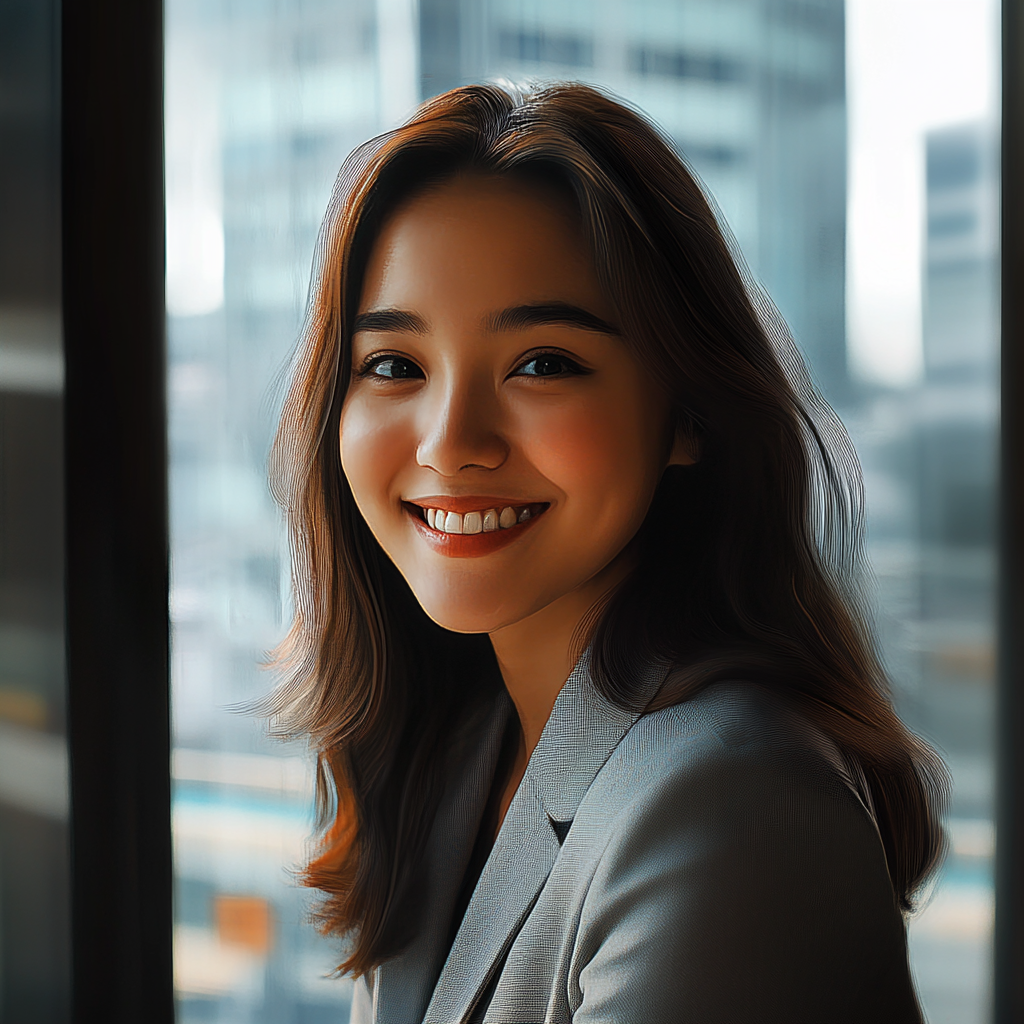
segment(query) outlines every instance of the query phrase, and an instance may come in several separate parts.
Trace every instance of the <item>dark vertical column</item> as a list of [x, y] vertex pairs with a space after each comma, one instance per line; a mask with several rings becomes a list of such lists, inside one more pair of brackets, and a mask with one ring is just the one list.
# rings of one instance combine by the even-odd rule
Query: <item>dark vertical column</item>
[[995, 965], [995, 1024], [1018, 1024], [1024, 1020], [1024, 197], [1019, 184], [1024, 178], [1024, 3], [1020, 0], [1003, 0], [1002, 263], [1002, 318], [1001, 611], [996, 888]]
[[74, 1013], [81, 1024], [158, 1024], [173, 1021], [169, 749], [166, 466], [164, 382], [162, 91], [162, 6], [160, 0], [64, 0], [62, 25], [64, 314], [66, 357], [67, 628], [71, 775]]

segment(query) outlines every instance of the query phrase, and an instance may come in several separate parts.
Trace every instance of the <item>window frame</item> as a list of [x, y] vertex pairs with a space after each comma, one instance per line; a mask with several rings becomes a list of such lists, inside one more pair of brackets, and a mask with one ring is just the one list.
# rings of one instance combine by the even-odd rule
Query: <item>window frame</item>
[[61, 30], [63, 315], [66, 368], [65, 401], [66, 630], [71, 817], [73, 1019], [124, 1024], [173, 1022], [168, 583], [168, 540], [165, 378], [163, 135], [163, 12], [161, 0], [70, 0], [63, 4]]
[[[165, 366], [163, 143], [163, 9], [161, 0], [68, 0], [62, 8], [62, 219], [65, 358], [65, 466], [68, 711], [71, 793], [73, 1007], [75, 1020], [174, 1022], [172, 918], [167, 469]], [[1024, 1016], [1024, 818], [1024, 553], [1024, 336], [1024, 196], [1007, 189], [1002, 198], [1002, 359], [1000, 605], [994, 1023], [1024, 1021]], [[1024, 0], [1004, 0], [1002, 11], [1002, 182], [1024, 179]]]
[[[994, 1024], [1010, 1024], [1024, 1019], [1024, 862], [1024, 656], [1024, 473], [1024, 296], [1020, 285], [1024, 278], [1024, 201], [1019, 190], [1001, 188], [1001, 385], [999, 651], [996, 782], [996, 825], [994, 963]], [[1024, 4], [1021, 0], [1002, 0], [1002, 105], [1001, 182], [1020, 181], [1024, 171]]]

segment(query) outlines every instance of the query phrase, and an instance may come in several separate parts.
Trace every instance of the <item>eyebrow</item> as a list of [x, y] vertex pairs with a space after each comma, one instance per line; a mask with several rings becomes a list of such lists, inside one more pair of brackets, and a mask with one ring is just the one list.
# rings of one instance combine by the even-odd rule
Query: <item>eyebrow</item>
[[[513, 306], [489, 317], [487, 321], [488, 328], [493, 331], [515, 331], [537, 326], [554, 325], [571, 326], [608, 335], [620, 335], [618, 328], [599, 317], [578, 306], [562, 302], [548, 302]], [[356, 315], [352, 332], [371, 331], [383, 333], [410, 333], [423, 335], [429, 333], [429, 327], [424, 318], [414, 312], [395, 309], [379, 309]]]
[[509, 331], [526, 329], [534, 326], [557, 325], [573, 326], [586, 330], [612, 335], [619, 335], [618, 328], [599, 317], [577, 306], [561, 302], [526, 304], [508, 308], [489, 318], [488, 325], [494, 331]]
[[426, 321], [416, 313], [395, 309], [380, 309], [356, 315], [353, 326], [353, 333], [365, 331], [424, 334], [428, 333], [428, 326]]

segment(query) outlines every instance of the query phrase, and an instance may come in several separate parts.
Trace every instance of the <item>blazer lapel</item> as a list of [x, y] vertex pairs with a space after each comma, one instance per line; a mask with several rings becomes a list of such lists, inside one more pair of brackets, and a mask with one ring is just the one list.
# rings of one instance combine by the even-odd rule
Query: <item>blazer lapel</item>
[[[625, 709], [608, 701], [596, 688], [589, 674], [589, 651], [582, 656], [561, 691], [528, 768], [536, 781], [538, 793], [549, 819], [562, 823], [571, 822], [579, 805], [599, 772], [623, 737], [640, 716], [640, 712]], [[633, 692], [638, 706], [644, 707], [667, 677], [668, 664], [663, 662], [652, 662], [634, 679]]]
[[373, 986], [373, 1024], [407, 1024], [421, 1020], [446, 954], [454, 905], [473, 846], [490, 789], [507, 719], [514, 711], [504, 692], [484, 723], [468, 758], [459, 770], [441, 803], [426, 851], [426, 898], [420, 930], [412, 944], [396, 957], [379, 966]]
[[429, 1005], [424, 1021], [451, 1024], [465, 1020], [500, 959], [531, 909], [556, 860], [560, 847], [532, 781], [525, 777], [502, 824], [492, 853], [485, 866]]
[[[604, 699], [593, 686], [589, 672], [589, 658], [585, 653], [562, 688], [505, 819], [439, 978], [424, 1019], [425, 1024], [453, 1024], [464, 1021], [529, 914], [557, 858], [565, 832], [595, 776], [640, 714], [619, 708]], [[638, 703], [645, 704], [665, 678], [665, 664], [650, 665], [636, 687]]]

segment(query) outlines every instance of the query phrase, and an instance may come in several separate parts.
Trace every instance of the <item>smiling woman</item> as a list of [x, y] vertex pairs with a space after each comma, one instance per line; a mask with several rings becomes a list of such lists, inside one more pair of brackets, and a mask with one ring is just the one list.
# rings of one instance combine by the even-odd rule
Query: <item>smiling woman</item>
[[[525, 735], [501, 804], [504, 814], [576, 655], [570, 642], [574, 627], [618, 585], [635, 565], [634, 539], [668, 465], [694, 462], [682, 433], [674, 437], [670, 395], [641, 365], [611, 323], [616, 316], [598, 280], [579, 224], [562, 195], [513, 179], [462, 174], [399, 206], [382, 227], [366, 268], [352, 345], [353, 373], [340, 420], [341, 462], [356, 502], [371, 531], [429, 616], [448, 630], [489, 635]], [[486, 565], [457, 561], [458, 557], [489, 556]]]
[[282, 730], [309, 735], [319, 750], [323, 841], [305, 879], [325, 892], [321, 923], [348, 941], [342, 970], [358, 975], [354, 1021], [421, 1021], [919, 1021], [901, 916], [939, 855], [943, 766], [896, 718], [855, 599], [857, 470], [842, 429], [811, 391], [783, 329], [746, 289], [703, 194], [682, 163], [642, 118], [587, 87], [564, 85], [525, 95], [467, 86], [427, 104], [407, 125], [359, 150], [341, 176], [325, 224], [303, 346], [276, 445], [276, 482], [292, 526], [297, 617], [279, 660], [288, 677], [271, 704]]

